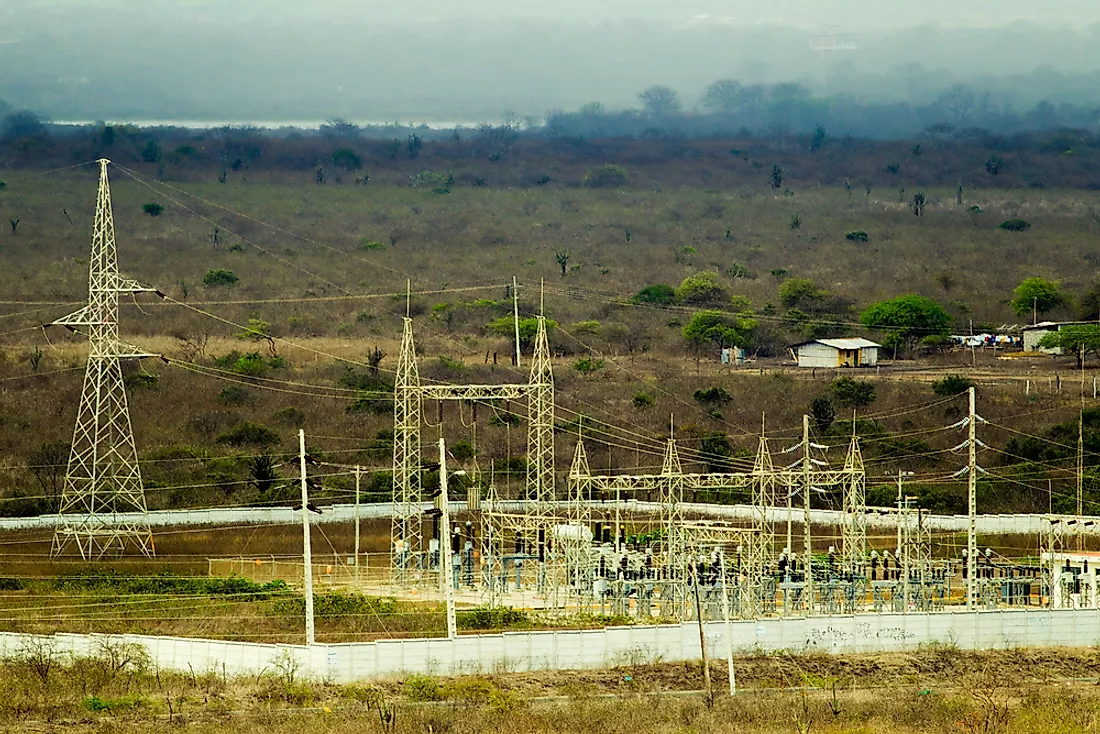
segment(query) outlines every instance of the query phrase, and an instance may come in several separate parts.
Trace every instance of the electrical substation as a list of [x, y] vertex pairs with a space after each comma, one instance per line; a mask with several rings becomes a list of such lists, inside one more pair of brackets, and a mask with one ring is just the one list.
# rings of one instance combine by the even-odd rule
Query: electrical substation
[[[527, 381], [496, 384], [426, 384], [421, 382], [412, 318], [404, 318], [393, 396], [393, 490], [389, 561], [359, 585], [364, 591], [425, 600], [437, 593], [453, 604], [541, 609], [545, 612], [670, 621], [1026, 607], [1097, 608], [1100, 556], [1085, 550], [1085, 539], [1096, 532], [1098, 520], [1083, 515], [1079, 481], [1077, 515], [1046, 517], [1032, 558], [1008, 558], [978, 544], [977, 505], [982, 418], [971, 386], [965, 417], [944, 429], [966, 436], [956, 447], [962, 467], [951, 479], [967, 487], [969, 516], [964, 548], [943, 541], [903, 488], [903, 474], [897, 475], [898, 499], [893, 507], [867, 506], [868, 475], [856, 426], [841, 457], [828, 457], [828, 447], [816, 441], [807, 415], [797, 444], [778, 447], [762, 425], [752, 466], [742, 471], [686, 472], [671, 421], [658, 473], [593, 472], [586, 443], [601, 440], [582, 420], [565, 428], [555, 422], [555, 384], [545, 314], [539, 313], [530, 356], [520, 355], [517, 306], [516, 365], [527, 361]], [[90, 352], [53, 546], [54, 556], [76, 549], [85, 560], [133, 551], [155, 554], [130, 420], [119, 360], [155, 356], [119, 341], [118, 296], [156, 290], [119, 276], [106, 161], [102, 160], [86, 307], [54, 324], [89, 329]], [[449, 473], [443, 414], [457, 409], [475, 447], [478, 422], [490, 415], [521, 415], [527, 423], [522, 482], [477, 461]], [[693, 501], [700, 495], [745, 497], [752, 508], [747, 519], [714, 518]], [[307, 559], [311, 508], [303, 438], [300, 478]], [[828, 498], [840, 511], [838, 522], [820, 523], [813, 503]], [[453, 520], [448, 481], [455, 480], [466, 506]], [[897, 531], [869, 537], [869, 518], [878, 529], [886, 522]], [[632, 502], [656, 503], [659, 512], [637, 511]], [[571, 455], [568, 471], [559, 471], [558, 456]], [[307, 589], [313, 571], [308, 560], [304, 564]], [[348, 565], [359, 569], [359, 545]], [[437, 425], [440, 436], [425, 437]]]

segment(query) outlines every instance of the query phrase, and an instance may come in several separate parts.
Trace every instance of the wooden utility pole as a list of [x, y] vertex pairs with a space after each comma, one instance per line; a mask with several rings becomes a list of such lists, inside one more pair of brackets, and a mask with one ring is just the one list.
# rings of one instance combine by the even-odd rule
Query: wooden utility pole
[[692, 577], [694, 592], [694, 597], [698, 627], [700, 640], [705, 689], [705, 701], [708, 708], [713, 707], [714, 697], [709, 667], [704, 624], [703, 622], [699, 587], [700, 583], [697, 566], [694, 558], [691, 562]]

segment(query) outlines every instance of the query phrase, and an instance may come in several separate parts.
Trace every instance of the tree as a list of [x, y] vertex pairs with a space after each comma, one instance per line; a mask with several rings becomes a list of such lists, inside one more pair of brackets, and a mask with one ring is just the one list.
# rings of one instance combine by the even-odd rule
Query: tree
[[[534, 343], [537, 334], [538, 318], [531, 318], [520, 319], [519, 326], [520, 344], [522, 348], [530, 348]], [[514, 339], [515, 333], [515, 323], [512, 316], [506, 316], [495, 320], [486, 327], [490, 332], [497, 335]], [[557, 326], [557, 322], [546, 318], [546, 327], [548, 334]]]
[[151, 217], [157, 217], [164, 211], [164, 207], [158, 203], [145, 203], [142, 208], [145, 214]]
[[836, 410], [831, 398], [825, 394], [816, 398], [811, 402], [810, 410], [819, 431], [827, 431], [836, 419]]
[[565, 277], [567, 273], [568, 264], [571, 254], [568, 249], [560, 249], [555, 251], [555, 259], [561, 270], [561, 277]]
[[960, 375], [952, 374], [933, 382], [932, 387], [934, 394], [945, 397], [949, 397], [963, 393], [969, 390], [975, 383], [970, 379]]
[[332, 159], [334, 164], [349, 172], [359, 169], [362, 164], [362, 157], [350, 148], [342, 147], [336, 149], [333, 153]]
[[718, 274], [713, 271], [701, 271], [684, 279], [677, 291], [677, 296], [680, 301], [687, 304], [712, 304], [726, 301], [726, 290], [718, 283]]
[[161, 150], [159, 145], [155, 139], [149, 138], [141, 153], [142, 160], [147, 163], [158, 163], [161, 159]]
[[1080, 320], [1090, 321], [1100, 319], [1100, 279], [1092, 285], [1080, 299], [1078, 310]]
[[866, 381], [859, 381], [844, 375], [833, 382], [831, 389], [835, 402], [839, 405], [848, 409], [864, 407], [875, 401], [877, 396], [873, 383]]
[[220, 269], [212, 269], [207, 271], [203, 278], [204, 285], [213, 287], [216, 286], [230, 286], [237, 283], [239, 279], [231, 270], [218, 268]]
[[1100, 324], [1078, 324], [1062, 326], [1058, 331], [1049, 332], [1039, 340], [1038, 347], [1046, 349], [1060, 349], [1066, 353], [1073, 353], [1076, 358], [1077, 366], [1081, 368], [1085, 356], [1090, 353], [1100, 356]]
[[11, 141], [33, 138], [44, 138], [48, 135], [46, 127], [42, 120], [34, 113], [28, 110], [22, 110], [6, 115], [0, 122], [0, 140]]
[[771, 176], [771, 185], [773, 189], [778, 189], [782, 187], [785, 171], [778, 165], [773, 165]]
[[683, 329], [684, 338], [696, 346], [703, 346], [711, 343], [720, 348], [748, 346], [750, 342], [750, 333], [755, 330], [756, 324], [753, 320], [738, 317], [724, 311], [706, 310], [696, 313]]
[[665, 284], [655, 284], [644, 287], [640, 290], [631, 298], [631, 302], [637, 304], [671, 305], [677, 302], [676, 290], [670, 286]]
[[954, 84], [938, 96], [936, 101], [938, 105], [956, 121], [964, 121], [972, 115], [975, 104], [975, 95], [971, 89], [962, 84]]
[[951, 317], [941, 305], [932, 300], [922, 296], [911, 294], [872, 305], [861, 314], [860, 320], [863, 325], [872, 329], [890, 330], [896, 341], [894, 346], [901, 346], [926, 335], [947, 333], [951, 323]]
[[1038, 277], [1031, 277], [1022, 281], [1014, 290], [1014, 298], [1009, 302], [1015, 316], [1024, 316], [1030, 314], [1044, 314], [1056, 308], [1065, 302], [1064, 296], [1059, 290], [1057, 282], [1051, 281]]
[[811, 137], [810, 146], [810, 151], [815, 152], [821, 149], [827, 137], [827, 134], [825, 128], [819, 124], [815, 126], [814, 130]]
[[360, 129], [358, 125], [351, 123], [344, 119], [339, 117], [329, 119], [319, 127], [319, 131], [324, 137], [341, 138], [353, 138], [360, 136]]
[[786, 308], [794, 308], [809, 312], [816, 310], [829, 295], [827, 291], [817, 286], [810, 278], [790, 278], [781, 284], [779, 290], [780, 301]]
[[679, 114], [683, 108], [679, 93], [670, 87], [661, 85], [652, 85], [638, 94], [644, 112], [647, 116], [656, 118]]
[[716, 473], [721, 472], [731, 472], [733, 468], [730, 460], [734, 454], [730, 441], [724, 433], [715, 432], [704, 435], [701, 441], [699, 449], [702, 461], [706, 465], [708, 472]]
[[744, 87], [740, 82], [730, 79], [723, 79], [711, 83], [706, 89], [703, 96], [703, 106], [712, 111], [720, 113], [728, 116], [734, 114], [744, 103]]
[[65, 478], [71, 445], [63, 442], [48, 442], [42, 444], [27, 456], [28, 468], [38, 484], [43, 494], [48, 500], [50, 510], [57, 510]]

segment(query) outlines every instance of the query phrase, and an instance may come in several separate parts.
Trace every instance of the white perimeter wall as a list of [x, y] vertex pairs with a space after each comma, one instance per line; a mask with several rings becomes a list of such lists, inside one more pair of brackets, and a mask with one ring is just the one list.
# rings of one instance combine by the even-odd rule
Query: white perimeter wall
[[[170, 510], [149, 512], [144, 518], [137, 514], [120, 514], [114, 517], [119, 521], [147, 521], [152, 527], [202, 525], [290, 524], [301, 523], [301, 515], [289, 508], [216, 508], [196, 510]], [[1050, 526], [1044, 519], [1048, 515], [977, 515], [977, 531], [982, 534], [1033, 534], [1046, 531]], [[747, 520], [753, 518], [754, 508], [750, 505], [723, 505], [696, 503], [683, 503], [682, 508], [686, 513], [714, 517], [723, 517]], [[0, 518], [0, 531], [24, 529], [52, 529], [56, 525], [58, 516], [53, 514], [30, 517]], [[924, 523], [934, 531], [966, 532], [968, 517], [960, 515], [924, 515]], [[337, 504], [324, 508], [323, 514], [311, 518], [312, 523], [348, 522], [354, 519], [354, 504]], [[845, 515], [842, 511], [814, 509], [811, 513], [813, 524], [838, 525], [843, 523]], [[392, 517], [393, 505], [389, 503], [361, 504], [361, 518]], [[658, 513], [661, 507], [658, 503], [628, 500], [619, 503], [624, 511]], [[868, 527], [894, 527], [894, 514], [868, 514], [867, 521]], [[768, 509], [768, 520], [774, 523], [786, 522], [786, 508], [773, 507]], [[499, 502], [500, 509], [510, 512], [523, 512], [526, 506], [521, 502]], [[587, 502], [593, 509], [614, 510], [616, 502]], [[466, 510], [466, 502], [451, 502], [452, 513]], [[794, 508], [794, 522], [800, 522], [803, 516], [801, 508]], [[557, 502], [560, 507], [568, 507], [568, 502]], [[1065, 515], [1063, 519], [1075, 519], [1075, 516]], [[428, 509], [431, 504], [424, 503], [422, 509]], [[74, 519], [78, 515], [66, 515]]]
[[[26, 645], [46, 642], [62, 653], [85, 654], [95, 651], [104, 639], [144, 645], [155, 664], [165, 669], [225, 672], [230, 675], [272, 671], [275, 658], [288, 652], [300, 660], [302, 672], [339, 683], [417, 673], [438, 675], [588, 668], [700, 659], [700, 642], [696, 623], [676, 625], [620, 627], [581, 631], [549, 631], [460, 636], [457, 640], [437, 639], [390, 640], [305, 647], [131, 635], [109, 637], [62, 634], [46, 637], [0, 632], [0, 655], [15, 655]], [[907, 614], [876, 614], [806, 618], [780, 618], [730, 623], [735, 651], [819, 651], [833, 653], [905, 651], [927, 643], [953, 644], [965, 649], [1059, 646], [1093, 646], [1100, 642], [1100, 610], [1016, 610]], [[708, 652], [716, 659], [725, 659], [725, 623], [712, 622], [705, 624]]]

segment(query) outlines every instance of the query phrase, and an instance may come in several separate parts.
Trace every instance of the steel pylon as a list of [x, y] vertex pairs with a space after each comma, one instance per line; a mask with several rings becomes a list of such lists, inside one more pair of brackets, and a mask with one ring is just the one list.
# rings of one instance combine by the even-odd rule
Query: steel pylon
[[393, 543], [392, 565], [395, 581], [407, 582], [416, 553], [422, 552], [421, 477], [421, 457], [420, 434], [422, 398], [411, 318], [404, 317], [402, 340], [396, 372], [394, 396], [393, 495], [394, 506], [391, 535]]
[[866, 474], [858, 437], [853, 431], [843, 471], [845, 475], [843, 501], [845, 515], [842, 531], [842, 556], [844, 572], [855, 577], [860, 575], [865, 568], [867, 549], [866, 537], [867, 527], [866, 498]]
[[87, 328], [89, 339], [89, 354], [51, 553], [55, 558], [74, 543], [85, 560], [123, 553], [129, 543], [149, 557], [155, 553], [135, 444], [120, 360], [155, 356], [119, 340], [119, 295], [156, 291], [119, 275], [111, 198], [107, 169], [109, 161], [102, 158], [89, 266], [89, 305], [52, 323], [73, 329]]
[[776, 476], [766, 436], [762, 430], [752, 475], [752, 491], [753, 513], [751, 527], [752, 534], [748, 549], [745, 593], [741, 595], [742, 608], [740, 613], [747, 618], [754, 618], [763, 614], [762, 603], [765, 595], [764, 580], [770, 566], [773, 541], [773, 528], [767, 514], [775, 503]]
[[529, 380], [528, 405], [528, 445], [527, 498], [534, 506], [536, 513], [543, 515], [549, 514], [555, 497], [554, 384], [545, 317], [540, 314], [537, 318], [537, 332]]

